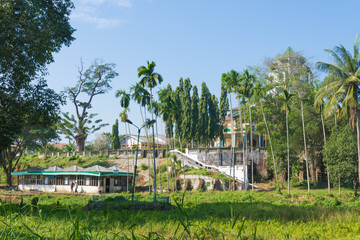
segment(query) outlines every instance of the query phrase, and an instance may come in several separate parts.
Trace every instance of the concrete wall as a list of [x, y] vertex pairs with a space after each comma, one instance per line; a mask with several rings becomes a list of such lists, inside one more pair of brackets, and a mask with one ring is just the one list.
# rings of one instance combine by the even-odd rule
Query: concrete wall
[[[71, 192], [70, 186], [68, 185], [22, 185], [18, 185], [19, 190], [24, 191], [32, 191], [51, 192]], [[78, 188], [78, 192], [81, 193], [98, 193], [98, 187], [96, 186], [79, 186]]]

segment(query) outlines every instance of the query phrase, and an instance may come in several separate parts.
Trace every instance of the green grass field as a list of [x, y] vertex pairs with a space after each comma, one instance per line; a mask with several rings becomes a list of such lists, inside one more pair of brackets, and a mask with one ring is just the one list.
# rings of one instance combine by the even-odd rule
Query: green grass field
[[[82, 209], [93, 197], [85, 196], [50, 194], [37, 195], [39, 200], [37, 209], [32, 210], [31, 199], [35, 196], [24, 196], [24, 208], [20, 211], [20, 202], [2, 202], [0, 206], [0, 239], [360, 239], [360, 199], [354, 197], [351, 191], [344, 189], [340, 197], [334, 192], [334, 196], [327, 194], [327, 190], [313, 190], [311, 194], [307, 195], [305, 190], [295, 187], [291, 195], [268, 192], [198, 192], [174, 193], [160, 196], [170, 196], [173, 207], [171, 210], [124, 210], [132, 203], [124, 202], [122, 209], [114, 206], [114, 201], [104, 201], [103, 208], [86, 211]], [[120, 196], [129, 197], [129, 193], [104, 195], [105, 200]], [[150, 201], [153, 196], [148, 194], [136, 194], [137, 198]]]

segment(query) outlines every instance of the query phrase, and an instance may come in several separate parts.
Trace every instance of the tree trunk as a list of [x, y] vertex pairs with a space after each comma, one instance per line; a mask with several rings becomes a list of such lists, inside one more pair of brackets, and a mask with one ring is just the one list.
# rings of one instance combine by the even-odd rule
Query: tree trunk
[[245, 190], [246, 180], [246, 174], [247, 168], [245, 158], [245, 151], [244, 136], [242, 120], [242, 107], [240, 103], [240, 98], [238, 98], [239, 115], [240, 121], [241, 137], [242, 144], [243, 150], [243, 157], [242, 155], [243, 164], [244, 184], [244, 188]]
[[[244, 154], [245, 158], [246, 166], [248, 166], [247, 160], [248, 162], [247, 149], [247, 139], [246, 124], [246, 104], [244, 107], [244, 114], [243, 112], [244, 120], [244, 130], [245, 134], [244, 141], [244, 146], [245, 150]], [[246, 180], [248, 180], [248, 173], [246, 168]], [[247, 184], [245, 187], [245, 190], [249, 189], [248, 188]]]
[[[303, 101], [301, 100], [302, 119], [303, 132], [304, 144], [304, 150], [306, 165], [307, 180], [308, 192], [309, 194], [310, 192], [309, 169], [307, 154], [306, 142], [306, 138], [304, 122], [304, 118], [303, 105]], [[315, 167], [314, 165], [313, 167]], [[315, 176], [314, 177], [315, 179]]]
[[[127, 163], [127, 170], [126, 183], [127, 191], [129, 191], [129, 185], [128, 187], [129, 183], [129, 159], [127, 154], [127, 150], [128, 148], [126, 143], [125, 146], [126, 153]], [[127, 136], [128, 138], [127, 129], [126, 122], [124, 122], [125, 128], [125, 136]]]
[[249, 114], [250, 120], [249, 118], [250, 124], [249, 122], [250, 130], [250, 152], [252, 167], [251, 165], [252, 188], [252, 192], [254, 189], [254, 165], [253, 148], [253, 144], [252, 140], [253, 142], [252, 135], [252, 124], [251, 111], [251, 107], [250, 98], [249, 101]]
[[[321, 111], [321, 118], [323, 131], [324, 143], [324, 148], [326, 145], [326, 135], [324, 121], [323, 114]], [[330, 175], [327, 167], [327, 175], [328, 191], [329, 195], [331, 192], [330, 177]]]
[[286, 109], [286, 125], [287, 141], [287, 155], [288, 171], [287, 173], [288, 177], [288, 193], [290, 193], [290, 167], [289, 152], [289, 141], [288, 126], [288, 109]]
[[272, 157], [274, 168], [275, 183], [277, 183], [277, 174], [276, 165], [273, 149], [272, 145], [271, 138], [269, 130], [266, 119], [263, 108], [262, 102], [260, 99], [261, 109], [262, 113], [266, 128], [268, 136], [269, 136], [269, 142], [272, 155]]
[[358, 153], [358, 182], [360, 182], [360, 135], [359, 124], [359, 120], [358, 109], [356, 109], [356, 121], [357, 137]]
[[76, 136], [75, 138], [76, 144], [76, 151], [82, 152], [85, 151], [85, 142], [86, 138], [81, 134], [80, 136]]
[[[153, 160], [154, 176], [154, 184], [153, 182], [154, 190], [154, 202], [156, 202], [157, 193], [156, 178], [156, 168], [155, 151], [155, 141], [154, 130], [154, 126], [153, 123], [151, 127], [152, 127], [153, 141]], [[153, 117], [152, 100], [152, 88], [150, 88], [150, 104], [151, 116], [151, 120], [155, 119]]]
[[[229, 92], [229, 96], [230, 110], [231, 132], [231, 160], [229, 168], [230, 171], [229, 174], [231, 178], [232, 171], [231, 171], [234, 164], [233, 162], [234, 160], [234, 156], [233, 152], [234, 144], [237, 144], [235, 143], [234, 142], [234, 131], [233, 116], [232, 105], [231, 96], [231, 92]], [[230, 191], [231, 179], [230, 177], [229, 184], [229, 189]]]

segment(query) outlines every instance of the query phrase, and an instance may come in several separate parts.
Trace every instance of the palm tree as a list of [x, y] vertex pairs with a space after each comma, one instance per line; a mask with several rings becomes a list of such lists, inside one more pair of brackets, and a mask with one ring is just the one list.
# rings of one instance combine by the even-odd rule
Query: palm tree
[[[325, 104], [323, 99], [316, 99], [318, 100], [314, 102], [314, 107], [316, 112], [320, 113], [322, 125], [323, 132], [324, 144], [324, 148], [326, 144], [326, 136], [323, 112]], [[330, 180], [330, 175], [328, 170], [327, 168], [327, 172], [328, 188], [328, 192], [330, 195], [331, 191]], [[318, 87], [314, 90], [317, 91], [319, 90]]]
[[270, 132], [264, 112], [263, 105], [262, 103], [267, 92], [266, 88], [259, 82], [254, 86], [254, 94], [256, 103], [259, 100], [264, 122], [266, 127], [267, 134], [269, 138], [269, 142], [272, 155], [272, 157], [274, 168], [275, 183], [277, 183], [277, 174], [276, 163], [272, 145]]
[[[230, 112], [231, 124], [231, 148], [232, 154], [230, 168], [230, 177], [232, 172], [231, 169], [233, 166], [233, 178], [235, 178], [235, 172], [234, 153], [234, 147], [236, 143], [234, 143], [234, 134], [233, 117], [232, 104], [231, 97], [231, 93], [234, 92], [235, 89], [238, 83], [238, 79], [239, 75], [238, 71], [232, 70], [230, 72], [222, 74], [222, 81], [224, 81], [226, 87], [229, 93]], [[234, 183], [233, 186], [234, 188]]]
[[[152, 95], [152, 89], [162, 82], [163, 80], [162, 76], [158, 73], [154, 71], [156, 65], [154, 61], [151, 62], [147, 61], [147, 67], [141, 65], [138, 69], [138, 77], [141, 78], [139, 83], [143, 86], [147, 86], [150, 90], [150, 100], [151, 118], [153, 119]], [[156, 188], [156, 174], [155, 153], [155, 146], [154, 127], [152, 123], [153, 143], [153, 154], [154, 160], [153, 164], [154, 172], [154, 202], [156, 202], [156, 197], [157, 193]]]
[[[289, 143], [289, 139], [288, 120], [288, 113], [291, 109], [290, 108], [290, 102], [294, 94], [288, 92], [287, 90], [283, 89], [283, 93], [280, 97], [284, 102], [284, 109], [286, 112], [286, 126], [287, 144], [287, 154], [288, 172], [288, 193], [290, 193], [290, 162]], [[306, 167], [308, 167], [307, 164], [307, 160], [306, 163]]]
[[[152, 104], [153, 109], [152, 110], [154, 114], [155, 114], [156, 126], [156, 132], [157, 142], [159, 143], [158, 126], [158, 122], [157, 120], [160, 115], [160, 103], [156, 102], [158, 101], [153, 101]], [[160, 169], [161, 171], [160, 164], [160, 158], [158, 159], [159, 163], [159, 179], [160, 183], [159, 184], [159, 188], [160, 192], [162, 191], [161, 186], [161, 173]], [[157, 147], [159, 147], [159, 144], [157, 144]], [[151, 109], [149, 109], [150, 110], [151, 112]]]
[[355, 42], [352, 55], [343, 45], [337, 46], [332, 50], [330, 49], [326, 49], [334, 61], [333, 63], [317, 62], [316, 64], [319, 69], [327, 73], [331, 76], [334, 76], [333, 80], [328, 83], [320, 89], [317, 95], [317, 99], [321, 99], [326, 98], [327, 100], [324, 110], [324, 114], [328, 115], [335, 106], [339, 103], [341, 103], [342, 109], [342, 115], [349, 116], [349, 123], [353, 131], [356, 125], [358, 149], [358, 183], [360, 180], [360, 141], [359, 118], [359, 109], [360, 75], [360, 60], [358, 44], [358, 38], [357, 36]]
[[[120, 106], [125, 109], [123, 111], [120, 115], [121, 121], [124, 122], [125, 128], [125, 133], [127, 136], [127, 127], [126, 125], [127, 113], [130, 102], [130, 95], [128, 92], [127, 94], [125, 90], [117, 90], [115, 94], [116, 99], [117, 98], [120, 98]], [[127, 156], [127, 191], [129, 191], [128, 186], [129, 180], [128, 182], [129, 176], [129, 159]], [[127, 145], [126, 148], [127, 150]], [[127, 151], [126, 152], [127, 154]]]
[[251, 170], [252, 186], [252, 190], [254, 190], [254, 170], [253, 155], [252, 130], [251, 103], [251, 99], [253, 95], [253, 88], [255, 79], [255, 75], [250, 73], [248, 69], [245, 69], [241, 77], [242, 83], [242, 89], [244, 100], [248, 99], [249, 110], [249, 114], [250, 138], [250, 155], [252, 159], [251, 160]]
[[[160, 102], [160, 107], [159, 111], [165, 123], [165, 136], [170, 139], [169, 150], [171, 147], [171, 142], [173, 134], [173, 128], [172, 130], [175, 112], [175, 108], [176, 108], [174, 99], [173, 98], [173, 92], [170, 84], [168, 84], [166, 88], [162, 88], [158, 93], [159, 98]], [[169, 182], [169, 175], [168, 171], [169, 161], [170, 156], [168, 156], [167, 161], [167, 189], [170, 189]]]

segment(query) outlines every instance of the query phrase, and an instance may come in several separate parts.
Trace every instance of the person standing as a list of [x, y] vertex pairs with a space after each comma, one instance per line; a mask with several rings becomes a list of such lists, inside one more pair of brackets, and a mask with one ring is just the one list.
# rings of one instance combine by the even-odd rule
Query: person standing
[[72, 180], [70, 183], [71, 192], [73, 192], [74, 184], [74, 182]]
[[75, 181], [75, 193], [79, 192], [77, 191], [78, 189], [78, 183], [79, 182]]

